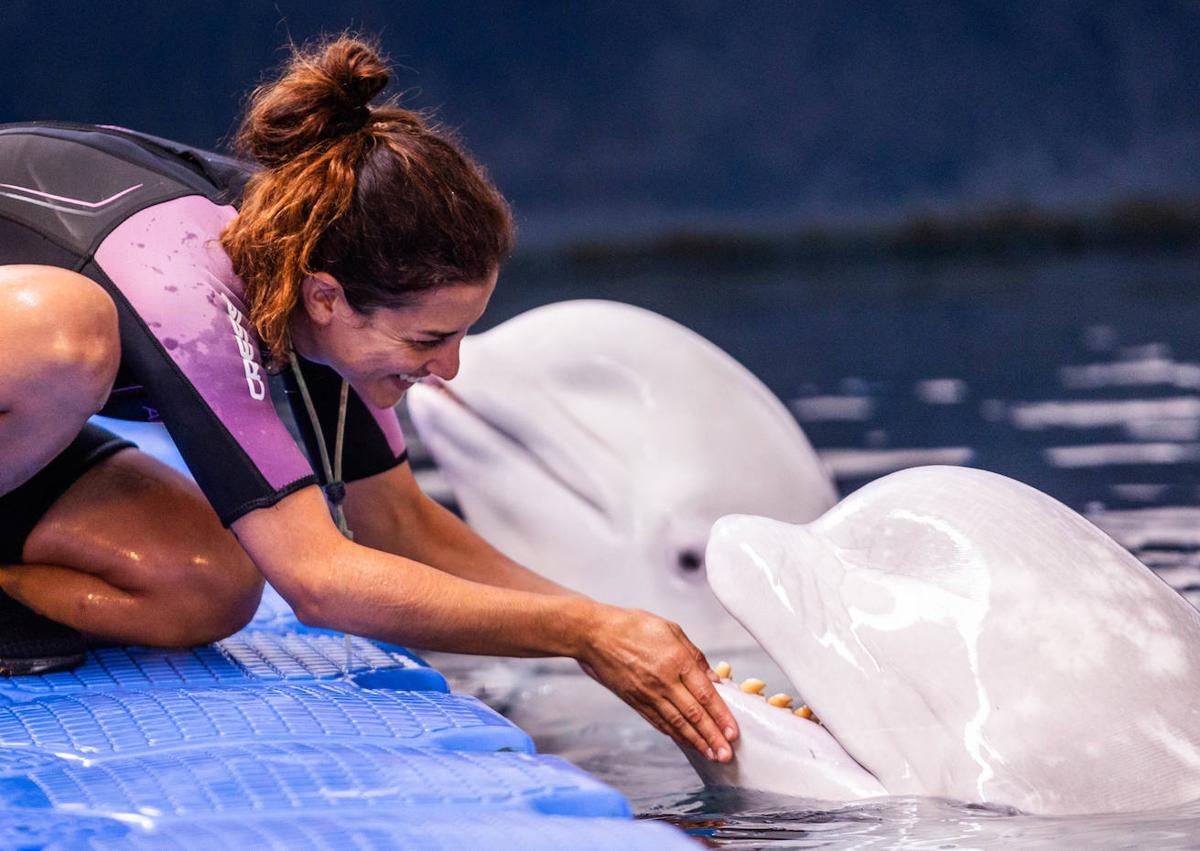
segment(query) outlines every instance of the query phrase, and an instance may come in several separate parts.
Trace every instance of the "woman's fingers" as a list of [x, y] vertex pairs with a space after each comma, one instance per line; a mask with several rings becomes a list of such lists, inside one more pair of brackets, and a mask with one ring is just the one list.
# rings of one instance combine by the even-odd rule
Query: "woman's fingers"
[[673, 739], [682, 746], [690, 745], [689, 741], [681, 741], [677, 734], [653, 706], [630, 701], [629, 705], [651, 726], [659, 732]]
[[[683, 701], [684, 706], [678, 706], [674, 701], [660, 698], [654, 708], [667, 727], [667, 732], [680, 746], [693, 748], [711, 760], [717, 759], [722, 745], [710, 743], [689, 716], [697, 717], [695, 711], [687, 708], [687, 703]], [[727, 745], [725, 760], [729, 753]], [[698, 707], [693, 700], [692, 705]]]
[[676, 624], [641, 611], [609, 609], [611, 616], [605, 625], [612, 628], [599, 630], [588, 645], [591, 652], [580, 663], [584, 671], [618, 693], [655, 728], [673, 738], [680, 746], [693, 748], [709, 759], [726, 762], [733, 758], [732, 740], [737, 737], [737, 725], [713, 684], [715, 676], [703, 655]]
[[731, 714], [705, 672], [708, 666], [702, 654], [678, 630], [678, 636], [684, 652], [679, 658], [674, 669], [677, 673], [673, 683], [667, 680], [665, 689], [656, 696], [655, 705], [658, 712], [670, 726], [677, 742], [690, 745], [710, 759], [725, 762], [731, 759], [733, 754], [731, 741], [736, 735], [736, 727]]
[[737, 736], [736, 724], [731, 713], [711, 682], [701, 669], [695, 668], [685, 674], [674, 697], [676, 703], [692, 721], [693, 725], [715, 753], [720, 762], [732, 757], [732, 740]]
[[[685, 672], [681, 679], [694, 698], [699, 702], [725, 739], [727, 744], [735, 740], [738, 734], [736, 719], [712, 684], [721, 681], [709, 664], [703, 653], [680, 631], [680, 636], [685, 645], [691, 649], [696, 666], [692, 669]], [[706, 736], [710, 742], [712, 736]]]

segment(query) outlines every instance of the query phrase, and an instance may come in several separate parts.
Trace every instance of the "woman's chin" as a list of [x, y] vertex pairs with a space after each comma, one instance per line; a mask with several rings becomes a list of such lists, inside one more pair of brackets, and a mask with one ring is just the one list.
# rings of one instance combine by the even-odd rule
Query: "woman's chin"
[[373, 381], [365, 386], [354, 386], [355, 391], [370, 404], [378, 409], [388, 409], [397, 405], [412, 384], [394, 376], [387, 377]]
[[380, 398], [375, 403], [376, 407], [385, 409], [393, 407], [399, 403], [411, 385], [405, 382], [397, 382], [393, 387], [380, 394]]

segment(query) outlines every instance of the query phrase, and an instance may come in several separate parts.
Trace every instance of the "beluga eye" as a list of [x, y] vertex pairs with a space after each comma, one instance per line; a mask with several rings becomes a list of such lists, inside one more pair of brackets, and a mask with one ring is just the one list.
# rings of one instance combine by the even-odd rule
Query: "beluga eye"
[[677, 559], [678, 566], [686, 573], [693, 573], [700, 570], [704, 565], [704, 560], [702, 555], [691, 549], [687, 549], [680, 552]]

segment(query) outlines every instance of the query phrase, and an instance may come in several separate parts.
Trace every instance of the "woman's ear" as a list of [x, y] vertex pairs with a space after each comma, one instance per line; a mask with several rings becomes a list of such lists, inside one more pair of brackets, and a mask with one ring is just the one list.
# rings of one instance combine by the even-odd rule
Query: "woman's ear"
[[301, 283], [301, 295], [306, 312], [311, 321], [322, 326], [328, 325], [338, 313], [340, 303], [345, 301], [344, 293], [340, 284], [331, 274], [319, 272], [305, 277]]

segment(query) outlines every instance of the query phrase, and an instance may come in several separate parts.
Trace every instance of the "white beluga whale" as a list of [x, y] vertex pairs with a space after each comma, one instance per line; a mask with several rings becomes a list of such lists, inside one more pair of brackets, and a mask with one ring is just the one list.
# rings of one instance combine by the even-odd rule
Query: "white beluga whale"
[[737, 757], [728, 767], [692, 760], [707, 782], [840, 801], [879, 795], [921, 795], [1008, 806], [1032, 813], [1069, 814], [1151, 810], [1200, 799], [1200, 613], [1125, 550], [1076, 512], [1031, 487], [992, 473], [964, 468], [926, 467], [898, 472], [864, 486], [817, 520], [801, 526], [746, 515], [723, 518], [714, 527], [708, 550], [708, 578], [717, 597], [751, 632], [801, 693], [822, 724], [807, 721], [725, 681], [718, 687], [740, 721]]
[[581, 299], [539, 307], [462, 341], [460, 374], [451, 382], [418, 384], [408, 391], [408, 409], [423, 441], [451, 486], [467, 523], [505, 554], [558, 582], [607, 603], [644, 608], [681, 623], [693, 641], [705, 648], [754, 647], [753, 642], [714, 599], [704, 579], [704, 551], [713, 521], [727, 513], [763, 514], [800, 523], [817, 517], [837, 501], [833, 483], [798, 425], [780, 401], [742, 365], [703, 337], [652, 311], [614, 302]]

